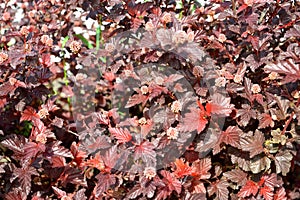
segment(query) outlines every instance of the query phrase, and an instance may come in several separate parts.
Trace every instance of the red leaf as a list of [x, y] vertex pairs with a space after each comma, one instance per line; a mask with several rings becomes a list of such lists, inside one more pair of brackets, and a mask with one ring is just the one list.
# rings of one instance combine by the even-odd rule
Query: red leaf
[[281, 187], [276, 193], [274, 196], [274, 200], [287, 200], [285, 189], [284, 187]]
[[117, 150], [117, 146], [115, 146], [117, 145], [113, 146], [107, 151], [106, 152], [104, 158], [103, 156], [103, 160], [105, 164], [106, 169], [105, 170], [109, 172], [110, 172], [110, 170], [114, 168], [116, 166], [118, 159], [119, 161], [120, 155], [121, 154], [118, 154]]
[[226, 98], [226, 97], [222, 95], [217, 93], [212, 96], [212, 101], [210, 105], [210, 109], [211, 113], [219, 115], [228, 116], [229, 116], [232, 111], [232, 110], [234, 106], [235, 105], [231, 104], [230, 103], [231, 98], [230, 97]]
[[47, 53], [43, 53], [41, 58], [39, 58], [40, 63], [47, 67], [48, 67], [52, 64], [50, 54], [49, 53], [45, 54]]
[[272, 188], [267, 187], [269, 186], [265, 186], [261, 188], [260, 189], [259, 194], [263, 196], [265, 200], [273, 200], [273, 197], [274, 195], [271, 189]]
[[242, 7], [241, 5], [237, 11], [237, 14], [241, 12], [247, 8], [249, 6], [247, 4], [243, 4]]
[[164, 178], [163, 180], [166, 184], [170, 191], [175, 191], [179, 194], [181, 193], [181, 189], [182, 185], [181, 185], [180, 181], [175, 178], [174, 175], [167, 171], [164, 170], [160, 172], [161, 174]]
[[81, 166], [82, 163], [87, 156], [86, 152], [82, 151], [78, 149], [79, 144], [76, 144], [76, 142], [73, 142], [70, 148], [71, 150], [71, 152], [74, 158], [74, 159], [72, 160], [76, 162], [78, 166]]
[[179, 129], [184, 132], [190, 132], [196, 130], [197, 130], [198, 133], [202, 132], [206, 126], [206, 125], [208, 122], [207, 116], [206, 112], [197, 108], [191, 108], [189, 113], [185, 114], [184, 118], [183, 119], [183, 124], [181, 124]]
[[245, 198], [246, 197], [250, 196], [251, 194], [255, 196], [256, 195], [258, 191], [258, 187], [257, 183], [253, 182], [252, 180], [248, 180], [244, 186], [242, 187], [238, 193], [238, 196], [241, 197]]
[[69, 167], [71, 166], [67, 165], [64, 170], [64, 171], [60, 176], [58, 180], [61, 181], [62, 186], [65, 187], [66, 187], [67, 184], [70, 183], [77, 185], [80, 185], [84, 187], [87, 187], [87, 183], [85, 179], [84, 175], [81, 170], [80, 170], [77, 168]]
[[125, 104], [125, 108], [129, 108], [136, 105], [141, 103], [145, 104], [148, 99], [148, 96], [144, 95], [140, 93], [141, 94], [135, 94], [129, 98], [129, 99], [126, 105]]
[[206, 158], [193, 162], [192, 167], [193, 170], [192, 175], [193, 176], [197, 177], [197, 179], [209, 179], [211, 175], [208, 171], [210, 170], [212, 166], [211, 163], [211, 159], [209, 158]]
[[13, 93], [15, 91], [16, 87], [13, 85], [12, 85], [8, 82], [5, 83], [0, 86], [0, 96], [4, 96], [8, 94], [9, 93]]
[[40, 117], [32, 107], [28, 106], [27, 106], [25, 110], [23, 112], [21, 116], [20, 121], [21, 122], [25, 120], [30, 121], [35, 121], [40, 119]]
[[190, 167], [188, 162], [184, 163], [183, 159], [176, 159], [174, 163], [176, 167], [176, 170], [174, 172], [175, 176], [179, 178], [181, 178], [187, 175], [190, 175], [192, 172], [192, 167]]
[[53, 154], [56, 155], [67, 157], [73, 158], [73, 156], [69, 149], [65, 148], [64, 146], [60, 145], [61, 143], [60, 141], [56, 141], [53, 145], [52, 148]]
[[66, 161], [64, 157], [60, 156], [52, 156], [51, 159], [52, 163], [52, 167], [62, 167], [66, 166]]
[[59, 198], [61, 198], [67, 195], [68, 194], [64, 191], [54, 186], [52, 186], [52, 188], [54, 192], [58, 197]]
[[1, 142], [1, 144], [14, 152], [15, 156], [17, 155], [21, 155], [23, 152], [23, 147], [28, 141], [25, 137], [18, 135], [17, 135], [13, 134], [15, 135], [10, 135], [9, 138], [6, 139]]
[[264, 179], [264, 184], [273, 190], [274, 190], [274, 187], [279, 187], [283, 184], [282, 180], [281, 180], [277, 178], [277, 174], [273, 173], [269, 175], [267, 175], [262, 177], [261, 179]]
[[45, 105], [44, 103], [41, 107], [46, 109], [48, 112], [52, 112], [58, 110], [59, 108], [58, 106], [54, 104], [57, 98], [58, 97], [53, 97], [49, 99], [48, 99]]
[[128, 130], [129, 129], [115, 128], [109, 128], [109, 130], [112, 135], [113, 136], [117, 139], [119, 143], [125, 143], [131, 141], [132, 137], [132, 136]]
[[0, 97], [0, 109], [4, 108], [5, 105], [7, 101], [6, 102], [6, 98], [1, 99]]
[[105, 169], [104, 161], [103, 160], [99, 152], [97, 153], [96, 154], [94, 158], [93, 157], [85, 162], [84, 165], [84, 166], [88, 166], [91, 167], [96, 168], [101, 171], [101, 170]]
[[258, 118], [259, 120], [259, 124], [258, 128], [260, 129], [268, 127], [274, 127], [274, 122], [272, 118], [269, 114], [265, 113], [261, 114]]

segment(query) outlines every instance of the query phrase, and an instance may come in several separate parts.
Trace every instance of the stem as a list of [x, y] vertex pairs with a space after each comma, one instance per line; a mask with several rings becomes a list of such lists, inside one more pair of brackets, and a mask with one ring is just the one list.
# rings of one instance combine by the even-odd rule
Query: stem
[[99, 50], [100, 46], [100, 42], [102, 42], [102, 32], [101, 28], [102, 24], [102, 15], [99, 15], [99, 19], [98, 21], [99, 25], [96, 30], [96, 50]]
[[233, 15], [236, 16], [236, 0], [232, 0], [232, 3]]
[[[284, 135], [287, 129], [287, 128], [291, 122], [294, 116], [295, 112], [294, 110], [291, 114], [289, 119], [288, 120], [287, 122], [286, 120], [285, 126], [281, 133], [281, 135]], [[300, 98], [298, 98], [298, 100], [296, 104], [296, 107], [297, 109], [300, 104]]]

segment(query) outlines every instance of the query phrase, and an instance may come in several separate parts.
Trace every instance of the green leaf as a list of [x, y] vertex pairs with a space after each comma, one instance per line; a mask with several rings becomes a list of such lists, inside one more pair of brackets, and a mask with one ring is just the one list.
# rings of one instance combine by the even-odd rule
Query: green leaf
[[99, 25], [96, 30], [96, 50], [99, 50], [100, 46], [101, 34], [101, 28]]
[[83, 43], [84, 44], [90, 49], [94, 48], [93, 47], [93, 46], [85, 37], [80, 34], [76, 34], [75, 36], [80, 39]]
[[67, 36], [63, 39], [62, 44], [62, 48], [64, 48], [66, 44], [69, 39], [69, 36]]

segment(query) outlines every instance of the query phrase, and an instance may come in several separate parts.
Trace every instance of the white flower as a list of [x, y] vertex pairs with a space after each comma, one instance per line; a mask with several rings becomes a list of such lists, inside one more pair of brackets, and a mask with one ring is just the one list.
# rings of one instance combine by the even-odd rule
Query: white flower
[[151, 179], [155, 177], [156, 175], [156, 169], [153, 167], [146, 167], [144, 171], [144, 175], [147, 179]]
[[166, 134], [167, 132], [168, 139], [174, 139], [174, 140], [178, 138], [178, 130], [175, 128], [171, 127], [167, 130]]

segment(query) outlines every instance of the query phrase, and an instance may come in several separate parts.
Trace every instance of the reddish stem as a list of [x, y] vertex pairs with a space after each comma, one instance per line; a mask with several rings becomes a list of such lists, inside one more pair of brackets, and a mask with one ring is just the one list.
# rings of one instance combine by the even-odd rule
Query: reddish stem
[[[287, 129], [287, 128], [291, 122], [294, 116], [295, 112], [294, 110], [291, 114], [289, 119], [288, 120], [287, 122], [286, 120], [285, 126], [281, 133], [281, 135], [284, 135]], [[296, 107], [297, 109], [300, 104], [300, 98], [299, 98], [296, 104]]]

